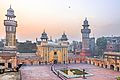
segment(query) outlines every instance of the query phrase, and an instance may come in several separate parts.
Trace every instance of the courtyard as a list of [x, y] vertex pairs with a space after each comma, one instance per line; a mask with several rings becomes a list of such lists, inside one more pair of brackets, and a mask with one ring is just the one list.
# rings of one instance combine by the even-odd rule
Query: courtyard
[[50, 67], [52, 66], [48, 65], [43, 65], [39, 66], [25, 66], [21, 67], [21, 79], [24, 80], [62, 80], [60, 79], [55, 75], [54, 74], [51, 70]]
[[[64, 64], [58, 64], [54, 66], [56, 70], [59, 70], [63, 68], [73, 69], [77, 68], [75, 69], [85, 69], [85, 71], [91, 73], [89, 74], [94, 74], [90, 76], [87, 76], [85, 80], [112, 80], [116, 80], [116, 76], [120, 76], [120, 72], [114, 71], [109, 69], [103, 68], [97, 66], [86, 64], [82, 64], [82, 63], [80, 64], [66, 64], [68, 65]], [[20, 70], [21, 72], [21, 76], [22, 80], [61, 80], [60, 78], [51, 71], [51, 65], [41, 65], [37, 66], [23, 66]], [[80, 78], [69, 78], [66, 80], [84, 80], [82, 77], [78, 77]]]

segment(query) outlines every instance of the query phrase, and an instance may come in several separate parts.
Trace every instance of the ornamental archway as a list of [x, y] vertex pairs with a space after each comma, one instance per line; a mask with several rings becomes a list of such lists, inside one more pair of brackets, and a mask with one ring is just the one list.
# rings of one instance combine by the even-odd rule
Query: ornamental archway
[[116, 70], [119, 71], [119, 67], [116, 67]]
[[110, 69], [113, 70], [114, 70], [114, 65], [110, 65]]
[[58, 63], [58, 56], [57, 52], [54, 52], [54, 58], [53, 63], [56, 64]]

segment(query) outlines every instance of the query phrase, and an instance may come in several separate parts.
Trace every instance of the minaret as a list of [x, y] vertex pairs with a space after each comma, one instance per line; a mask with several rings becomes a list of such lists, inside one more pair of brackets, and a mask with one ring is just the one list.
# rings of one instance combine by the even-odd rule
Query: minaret
[[82, 27], [83, 25], [83, 29], [81, 29], [82, 37], [82, 53], [85, 53], [82, 55], [86, 56], [89, 56], [90, 55], [89, 52], [89, 35], [91, 32], [92, 31], [88, 28], [89, 26], [87, 19], [88, 18], [85, 18], [85, 22], [84, 20]]
[[60, 44], [60, 45], [64, 47], [65, 48], [61, 48], [63, 49], [61, 50], [63, 54], [63, 62], [64, 64], [68, 62], [68, 48], [69, 44], [67, 34], [66, 36], [65, 31], [62, 35], [61, 39], [59, 40], [61, 41]]
[[10, 7], [7, 11], [7, 14], [5, 15], [7, 18], [8, 19], [4, 20], [4, 24], [6, 32], [6, 42], [5, 47], [8, 48], [15, 49], [16, 47], [16, 33], [17, 21], [15, 21], [15, 17], [17, 16], [14, 15], [14, 11], [11, 7], [11, 4]]

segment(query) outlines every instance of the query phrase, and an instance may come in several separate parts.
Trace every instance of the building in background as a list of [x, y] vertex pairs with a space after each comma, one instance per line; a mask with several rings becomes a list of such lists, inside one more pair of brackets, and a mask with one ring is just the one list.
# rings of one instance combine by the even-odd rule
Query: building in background
[[116, 37], [112, 36], [113, 37], [105, 37], [107, 41], [106, 50], [106, 51], [119, 52], [120, 52], [120, 37]]
[[70, 53], [74, 53], [75, 55], [75, 53], [80, 54], [82, 47], [82, 42], [74, 41], [72, 41], [72, 42], [69, 46], [68, 52]]
[[5, 45], [5, 39], [1, 39], [0, 44], [0, 54], [3, 50]]
[[95, 38], [93, 37], [89, 39], [89, 44], [90, 52], [92, 57], [95, 56]]
[[37, 49], [36, 43], [28, 40], [25, 42], [17, 42], [17, 52], [22, 53], [36, 53], [36, 49]]
[[47, 35], [45, 31], [42, 33], [40, 40], [41, 39], [39, 42], [37, 39], [37, 53], [36, 51], [37, 56], [41, 57], [42, 61], [41, 59], [41, 62], [46, 63], [56, 63], [54, 64], [59, 63], [67, 63], [68, 61], [68, 45], [69, 45], [67, 36], [64, 32], [61, 38], [56, 42], [52, 41], [52, 40], [53, 39], [49, 40]]

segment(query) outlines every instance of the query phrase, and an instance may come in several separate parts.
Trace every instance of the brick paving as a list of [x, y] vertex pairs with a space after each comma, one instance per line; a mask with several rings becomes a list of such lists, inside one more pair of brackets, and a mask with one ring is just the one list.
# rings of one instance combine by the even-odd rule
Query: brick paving
[[72, 78], [67, 80], [116, 80], [116, 76], [120, 76], [120, 72], [114, 71], [109, 69], [103, 68], [101, 68], [97, 66], [86, 64], [68, 64], [67, 66], [65, 65], [60, 65], [55, 67], [58, 69], [60, 69], [60, 67], [64, 67], [73, 68], [81, 69], [85, 69], [88, 73], [93, 74], [93, 76], [85, 77], [88, 79], [76, 78]]
[[50, 69], [51, 69], [50, 66], [50, 65], [45, 66], [47, 65], [44, 65], [40, 66], [25, 66], [21, 68], [21, 72], [22, 78], [21, 76], [22, 80], [61, 80], [55, 75], [54, 74]]
[[[116, 76], [120, 76], [120, 72], [114, 71], [109, 69], [103, 68], [101, 68], [97, 66], [86, 64], [70, 64], [66, 65], [60, 64], [59, 65], [55, 65], [55, 68], [58, 69], [65, 67], [70, 68], [84, 69], [89, 73], [94, 75], [87, 77], [86, 78], [88, 79], [77, 78], [73, 78], [67, 80], [116, 80]], [[52, 72], [50, 69], [50, 65], [43, 65], [45, 66], [41, 65], [43, 66], [26, 66], [21, 68], [22, 80], [61, 80], [53, 73]]]

